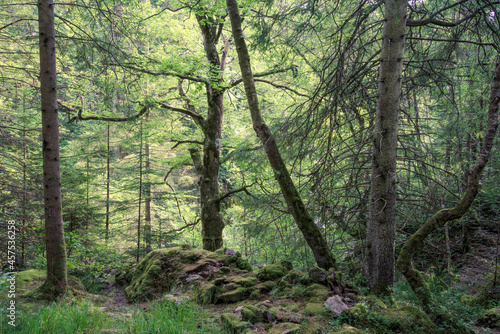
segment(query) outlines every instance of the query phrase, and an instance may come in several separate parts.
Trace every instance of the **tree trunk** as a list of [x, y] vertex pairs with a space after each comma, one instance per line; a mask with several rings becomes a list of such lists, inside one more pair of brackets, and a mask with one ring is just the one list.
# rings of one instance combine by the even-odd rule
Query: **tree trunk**
[[407, 280], [409, 284], [419, 299], [423, 307], [425, 312], [429, 314], [437, 324], [447, 323], [455, 327], [456, 332], [471, 332], [465, 328], [462, 327], [454, 320], [452, 316], [443, 310], [432, 293], [422, 274], [414, 268], [412, 260], [413, 256], [428, 235], [434, 230], [450, 221], [460, 218], [465, 214], [473, 202], [479, 190], [479, 183], [481, 174], [490, 157], [498, 125], [498, 110], [500, 102], [500, 57], [496, 69], [491, 92], [488, 115], [488, 120], [486, 132], [479, 156], [475, 165], [468, 174], [468, 179], [465, 194], [456, 206], [452, 208], [442, 209], [427, 220], [409, 239], [404, 245], [397, 260], [397, 267]]
[[67, 285], [67, 267], [62, 215], [59, 145], [59, 129], [57, 99], [56, 61], [55, 46], [54, 15], [54, 5], [52, 0], [39, 0], [38, 4], [39, 34], [41, 102], [42, 118], [43, 162], [44, 197], [45, 215], [45, 233], [47, 268], [47, 278], [42, 288], [48, 293], [50, 298], [54, 299], [66, 293]]
[[223, 109], [223, 92], [216, 87], [222, 84], [221, 64], [217, 48], [217, 44], [219, 37], [217, 33], [218, 27], [216, 20], [202, 15], [196, 15], [204, 42], [204, 48], [206, 57], [210, 64], [210, 72], [211, 83], [206, 83], [206, 90], [208, 106], [208, 112], [205, 120], [203, 152], [203, 161], [200, 182], [200, 194], [203, 249], [211, 251], [215, 251], [223, 246], [223, 239], [222, 235], [224, 224], [220, 210], [220, 199], [218, 177], [219, 177], [220, 155], [220, 143], [222, 127]]
[[231, 22], [233, 35], [238, 55], [242, 77], [251, 115], [254, 130], [263, 143], [266, 153], [288, 207], [297, 224], [313, 253], [318, 266], [327, 270], [336, 267], [335, 261], [325, 239], [306, 208], [293, 182], [286, 166], [281, 156], [274, 137], [270, 129], [265, 123], [261, 113], [250, 63], [250, 59], [247, 47], [243, 35], [241, 25], [241, 18], [238, 9], [236, 0], [226, 0]]
[[139, 163], [139, 179], [138, 212], [137, 235], [137, 249], [136, 262], [139, 262], [140, 255], [141, 227], [141, 215], [142, 193], [143, 170], [142, 165], [142, 155], [143, 137], [143, 133], [142, 120], [141, 118], [140, 125], [140, 140]]
[[106, 244], [108, 244], [109, 236], [109, 227], [110, 203], [110, 126], [108, 123], [107, 128], [107, 165], [106, 186], [106, 206], [105, 235], [105, 240]]
[[369, 217], [367, 229], [366, 246], [365, 273], [370, 287], [377, 294], [387, 294], [394, 283], [395, 269], [396, 184], [397, 180], [396, 171], [398, 116], [400, 107], [401, 81], [405, 40], [407, 0], [386, 0], [385, 5], [385, 20], [382, 38], [382, 45], [379, 74], [378, 97], [373, 138], [372, 169]]
[[[145, 160], [146, 158], [145, 165], [146, 178], [145, 195], [145, 217], [144, 234], [146, 253], [149, 253], [152, 249], [152, 230], [151, 207], [151, 181], [149, 176], [150, 170], [150, 145], [146, 136], [145, 151]], [[148, 119], [148, 115], [146, 115], [146, 120]]]

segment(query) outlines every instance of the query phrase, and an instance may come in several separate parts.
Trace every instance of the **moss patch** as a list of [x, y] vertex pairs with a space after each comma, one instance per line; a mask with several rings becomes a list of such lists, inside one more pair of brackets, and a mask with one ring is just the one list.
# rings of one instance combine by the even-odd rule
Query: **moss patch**
[[322, 303], [317, 303], [311, 302], [313, 303], [307, 303], [304, 311], [305, 315], [316, 316], [316, 315], [320, 315], [324, 313], [324, 307]]
[[500, 307], [496, 307], [487, 311], [478, 319], [477, 324], [481, 326], [490, 327], [488, 328], [496, 329], [500, 328]]
[[229, 313], [223, 313], [220, 318], [222, 324], [225, 329], [232, 333], [239, 333], [243, 331], [251, 325], [246, 321], [243, 321], [239, 319], [236, 315]]
[[301, 326], [297, 324], [283, 322], [285, 323], [280, 323], [276, 325], [267, 332], [270, 334], [281, 334], [285, 333], [290, 334], [296, 334], [300, 333]]
[[289, 270], [280, 264], [269, 264], [271, 265], [264, 266], [261, 270], [258, 276], [261, 281], [273, 281], [281, 278], [287, 274]]
[[304, 295], [307, 297], [315, 297], [319, 299], [317, 300], [324, 301], [328, 296], [329, 290], [323, 285], [315, 283], [316, 284], [312, 284], [305, 289]]
[[387, 331], [389, 330], [401, 333], [436, 333], [436, 326], [428, 317], [425, 313], [412, 306], [405, 306], [398, 308], [390, 308], [380, 311], [375, 311], [365, 303], [358, 303], [350, 309], [348, 312], [354, 321], [353, 325], [357, 326], [358, 325], [374, 329], [377, 331], [383, 330]]

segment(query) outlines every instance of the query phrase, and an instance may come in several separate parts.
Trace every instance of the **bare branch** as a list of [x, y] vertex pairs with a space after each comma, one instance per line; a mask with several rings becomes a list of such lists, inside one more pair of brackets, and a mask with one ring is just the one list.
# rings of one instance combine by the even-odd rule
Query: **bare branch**
[[184, 75], [172, 72], [166, 72], [162, 70], [160, 72], [156, 72], [149, 70], [130, 65], [118, 64], [114, 64], [120, 66], [140, 72], [155, 76], [170, 76], [177, 77], [181, 79], [203, 83], [208, 84], [208, 81], [202, 78], [195, 77], [187, 75]]
[[205, 120], [202, 115], [201, 115], [196, 112], [186, 109], [173, 106], [163, 102], [159, 102], [159, 105], [163, 108], [177, 112], [184, 114], [191, 117], [195, 123], [197, 123], [204, 132], [205, 130]]
[[175, 149], [177, 147], [181, 144], [189, 143], [194, 144], [203, 145], [203, 142], [195, 140], [172, 140], [170, 141], [177, 143], [170, 149]]
[[197, 224], [202, 220], [198, 218], [195, 222], [187, 224], [184, 226], [180, 228], [171, 230], [166, 233], [179, 232], [189, 227], [193, 227], [197, 225]]
[[284, 89], [292, 92], [296, 95], [304, 97], [308, 97], [308, 96], [297, 91], [289, 87], [282, 85], [280, 85], [264, 79], [257, 79], [257, 78], [253, 81], [266, 83], [280, 89]]
[[145, 106], [136, 114], [126, 117], [119, 117], [97, 116], [82, 116], [83, 111], [81, 107], [74, 107], [67, 104], [58, 99], [57, 101], [59, 105], [70, 111], [77, 113], [77, 116], [72, 117], [69, 121], [70, 124], [76, 120], [84, 121], [85, 120], [96, 120], [112, 122], [123, 122], [128, 121], [139, 118], [147, 112], [148, 112], [151, 107], [150, 104]]
[[[285, 68], [281, 68], [275, 69], [265, 72], [253, 74], [254, 79], [257, 78], [263, 77], [279, 73], [288, 72], [286, 71], [292, 70], [292, 71], [295, 77], [296, 76], [297, 70], [297, 65], [292, 65], [290, 66]], [[242, 78], [236, 80], [229, 84], [230, 87], [233, 87], [243, 82]]]
[[252, 185], [242, 187], [238, 189], [232, 190], [220, 196], [220, 197], [215, 201], [220, 202], [226, 198], [236, 193], [243, 192], [245, 192], [247, 195], [252, 196], [252, 195], [248, 190], [248, 188], [252, 187], [255, 183], [250, 184]]

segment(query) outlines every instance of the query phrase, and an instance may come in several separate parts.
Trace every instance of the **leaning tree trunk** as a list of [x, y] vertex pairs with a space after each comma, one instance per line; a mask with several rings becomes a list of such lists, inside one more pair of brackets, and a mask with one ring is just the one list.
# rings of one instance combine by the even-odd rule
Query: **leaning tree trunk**
[[407, 0], [387, 0], [385, 4], [385, 21], [382, 36], [377, 107], [375, 117], [375, 126], [373, 136], [372, 169], [370, 196], [369, 217], [367, 226], [366, 241], [365, 273], [370, 287], [375, 294], [388, 294], [394, 282], [395, 272], [396, 190], [396, 166], [398, 123], [398, 116], [400, 107], [401, 79], [403, 68], [403, 58], [405, 41]]
[[42, 124], [43, 159], [44, 204], [45, 208], [45, 233], [47, 268], [47, 278], [42, 288], [53, 299], [65, 294], [67, 286], [67, 274], [66, 253], [64, 237], [62, 214], [59, 144], [57, 93], [56, 66], [54, 19], [54, 4], [52, 0], [39, 0], [38, 5], [39, 31], [40, 73]]
[[404, 276], [417, 296], [424, 309], [433, 319], [437, 324], [446, 323], [455, 327], [456, 332], [470, 332], [469, 330], [458, 325], [451, 315], [445, 312], [438, 303], [421, 273], [413, 267], [412, 260], [413, 256], [425, 239], [430, 233], [448, 222], [462, 217], [467, 211], [473, 202], [479, 190], [479, 183], [481, 174], [487, 163], [490, 157], [498, 125], [498, 112], [500, 101], [500, 58], [499, 58], [496, 69], [491, 92], [488, 115], [488, 120], [486, 132], [479, 156], [475, 165], [470, 171], [465, 193], [461, 200], [455, 207], [451, 208], [442, 209], [427, 220], [409, 239], [404, 245], [397, 260], [397, 267]]
[[286, 166], [281, 156], [275, 139], [270, 129], [264, 121], [261, 113], [250, 63], [249, 53], [243, 35], [241, 25], [241, 18], [238, 9], [236, 0], [226, 0], [231, 22], [233, 35], [238, 55], [242, 77], [251, 115], [254, 130], [263, 143], [267, 156], [273, 170], [289, 209], [309, 246], [319, 267], [327, 269], [336, 267], [335, 260], [329, 248], [325, 239], [306, 208], [293, 182]]

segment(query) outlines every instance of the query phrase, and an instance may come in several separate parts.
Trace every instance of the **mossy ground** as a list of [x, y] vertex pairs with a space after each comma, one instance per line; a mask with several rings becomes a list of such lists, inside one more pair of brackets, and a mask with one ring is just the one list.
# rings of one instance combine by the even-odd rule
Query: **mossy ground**
[[[139, 265], [132, 276], [126, 295], [133, 303], [129, 304], [117, 284], [113, 290], [115, 294], [107, 297], [87, 294], [78, 280], [70, 279], [72, 295], [59, 303], [61, 313], [66, 306], [73, 317], [86, 317], [93, 321], [83, 323], [105, 329], [102, 333], [121, 331], [125, 323], [136, 333], [147, 333], [153, 319], [163, 319], [161, 307], [177, 309], [190, 305], [186, 310], [206, 333], [359, 333], [435, 333], [444, 332], [436, 328], [424, 313], [414, 306], [397, 301], [399, 306], [394, 307], [373, 296], [361, 297], [351, 297], [358, 300], [355, 306], [353, 301], [347, 302], [352, 308], [338, 316], [331, 313], [324, 306], [325, 300], [334, 293], [318, 279], [317, 269], [310, 271], [317, 277], [312, 277], [308, 271], [302, 272], [293, 269], [286, 262], [262, 268], [258, 273], [249, 271], [240, 255], [225, 255], [223, 251], [212, 252], [182, 247], [150, 252]], [[17, 274], [18, 291], [25, 293], [42, 284], [45, 278], [45, 270], [30, 270]], [[21, 298], [22, 312], [49, 312], [45, 307], [54, 307], [32, 299]], [[486, 317], [485, 323], [498, 323], [491, 317]], [[194, 330], [181, 333], [198, 333]], [[189, 311], [194, 308], [202, 313]]]

